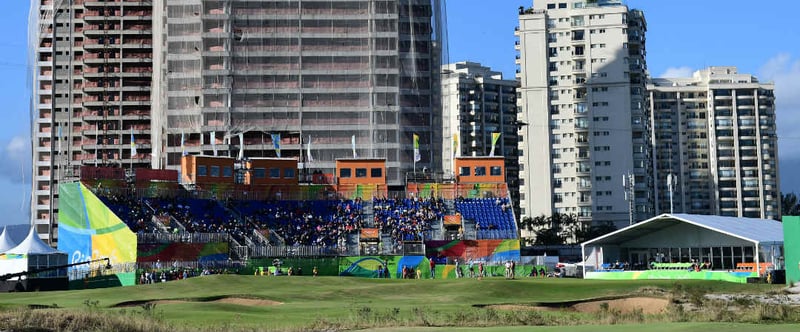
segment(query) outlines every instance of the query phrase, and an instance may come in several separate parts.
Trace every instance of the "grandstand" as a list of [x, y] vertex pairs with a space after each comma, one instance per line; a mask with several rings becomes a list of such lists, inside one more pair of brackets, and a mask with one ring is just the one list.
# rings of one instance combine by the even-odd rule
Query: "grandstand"
[[293, 158], [239, 161], [225, 157], [185, 156], [180, 177], [176, 171], [142, 169], [127, 173], [121, 169], [85, 166], [81, 168], [82, 182], [137, 235], [140, 246], [158, 243], [227, 243], [229, 259], [236, 260], [264, 257], [304, 257], [378, 255], [426, 255], [426, 241], [502, 240], [518, 240], [518, 228], [504, 180], [503, 158], [458, 158], [460, 173], [448, 180], [438, 174], [410, 174], [404, 187], [389, 187], [385, 181], [385, 161], [373, 159], [354, 159], [338, 160], [335, 174], [314, 173], [309, 181], [300, 181], [299, 171], [286, 165], [297, 165]]

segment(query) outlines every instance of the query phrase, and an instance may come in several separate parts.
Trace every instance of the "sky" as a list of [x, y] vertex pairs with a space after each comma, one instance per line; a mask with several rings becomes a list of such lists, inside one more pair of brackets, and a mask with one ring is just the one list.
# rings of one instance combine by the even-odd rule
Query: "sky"
[[[648, 26], [646, 46], [648, 71], [652, 77], [689, 77], [693, 71], [714, 65], [739, 67], [739, 72], [755, 75], [761, 82], [775, 82], [778, 125], [781, 190], [785, 192], [800, 192], [800, 176], [793, 176], [793, 169], [800, 169], [800, 129], [800, 96], [800, 25], [796, 24], [796, 13], [800, 12], [800, 2], [793, 0], [778, 0], [765, 2], [718, 0], [627, 0], [629, 7], [643, 9]], [[0, 123], [0, 215], [0, 225], [29, 222], [29, 207], [31, 183], [30, 112], [27, 61], [27, 21], [30, 2], [26, 0], [4, 0], [0, 15], [0, 51], [0, 99], [5, 112]], [[515, 70], [514, 27], [518, 25], [518, 6], [530, 7], [533, 1], [507, 0], [449, 0], [446, 7], [449, 57], [449, 62], [464, 61], [478, 62], [504, 73], [505, 78], [513, 78]]]

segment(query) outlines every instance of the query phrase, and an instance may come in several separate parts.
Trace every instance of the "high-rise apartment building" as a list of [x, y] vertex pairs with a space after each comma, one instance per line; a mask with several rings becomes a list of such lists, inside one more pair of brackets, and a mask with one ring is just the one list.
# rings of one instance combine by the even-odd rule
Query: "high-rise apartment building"
[[[521, 213], [524, 218], [555, 213], [576, 214], [584, 222], [609, 222], [622, 226], [651, 216], [653, 207], [649, 126], [646, 106], [645, 73], [645, 41], [646, 23], [642, 12], [630, 9], [619, 1], [580, 1], [549, 0], [535, 2], [532, 9], [520, 9], [518, 35], [519, 120], [528, 126], [520, 126], [520, 175]], [[627, 188], [623, 188], [623, 177]]]
[[[371, 0], [325, 1], [182, 0], [178, 1], [159, 1], [155, 10], [162, 13], [158, 28], [166, 38], [155, 45], [160, 93], [153, 102], [163, 113], [158, 125], [163, 129], [164, 150], [154, 150], [154, 160], [170, 169], [179, 166], [182, 152], [237, 156], [242, 151], [243, 157], [275, 157], [273, 135], [280, 135], [281, 157], [299, 157], [308, 169], [333, 171], [336, 158], [358, 157], [387, 158], [387, 182], [393, 185], [404, 185], [405, 173], [414, 169], [413, 134], [419, 135], [421, 156], [415, 168], [441, 171], [441, 131], [432, 129], [441, 127], [439, 87], [442, 50], [441, 6], [438, 0]], [[312, 163], [307, 163], [306, 144], [311, 144]]]
[[[129, 168], [150, 166], [151, 131], [152, 31], [152, 9], [150, 1], [81, 1], [37, 0], [32, 2], [29, 34], [33, 89], [31, 104], [33, 163], [33, 180], [31, 209], [32, 221], [41, 237], [53, 243], [57, 240], [58, 182], [64, 179], [78, 178], [80, 165], [102, 165]], [[137, 154], [132, 157], [131, 140], [136, 144]]]
[[[654, 151], [653, 175], [655, 182], [656, 213], [684, 213], [777, 219], [780, 214], [780, 191], [778, 177], [778, 161], [773, 84], [760, 82], [751, 75], [737, 73], [736, 67], [711, 67], [697, 72], [690, 78], [652, 79], [647, 88], [650, 96], [651, 121], [653, 130], [652, 143]], [[667, 178], [670, 173], [674, 178], [671, 199]]]
[[[178, 169], [182, 153], [249, 157], [276, 156], [275, 145], [279, 145], [282, 157], [298, 157], [302, 168], [332, 172], [337, 158], [358, 157], [387, 158], [387, 181], [394, 186], [404, 184], [405, 173], [414, 169], [413, 134], [420, 136], [421, 159], [416, 166], [441, 171], [441, 121], [439, 78], [445, 44], [440, 0], [126, 0], [104, 1], [80, 0], [33, 0], [29, 28], [33, 84], [32, 113], [34, 173], [32, 219], [43, 239], [57, 240], [58, 181], [78, 178], [80, 165], [104, 165], [128, 168], [144, 167]], [[314, 161], [308, 164], [308, 143]], [[131, 157], [133, 138], [137, 154]]]
[[443, 145], [441, 158], [445, 174], [455, 174], [453, 167], [453, 156], [488, 156], [492, 151], [492, 134], [497, 132], [500, 136], [494, 148], [494, 155], [505, 157], [506, 180], [514, 202], [518, 202], [518, 174], [519, 170], [518, 149], [518, 130], [516, 96], [517, 80], [503, 79], [502, 74], [475, 62], [458, 62], [442, 66]]

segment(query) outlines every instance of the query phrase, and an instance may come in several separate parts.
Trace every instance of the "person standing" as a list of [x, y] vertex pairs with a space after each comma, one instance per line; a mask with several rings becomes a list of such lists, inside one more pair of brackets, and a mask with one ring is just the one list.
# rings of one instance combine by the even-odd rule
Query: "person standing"
[[512, 261], [512, 278], [515, 278], [516, 276], [516, 261]]
[[456, 278], [461, 278], [463, 277], [460, 272], [460, 264], [458, 259], [455, 259], [455, 268]]
[[435, 271], [436, 265], [435, 261], [433, 257], [432, 256], [429, 260], [430, 271], [431, 279], [435, 279]]
[[479, 280], [483, 278], [484, 274], [484, 269], [483, 262], [481, 262], [479, 263], [478, 274], [478, 278]]
[[468, 268], [469, 273], [469, 277], [471, 278], [475, 278], [474, 263], [472, 260], [470, 260]]

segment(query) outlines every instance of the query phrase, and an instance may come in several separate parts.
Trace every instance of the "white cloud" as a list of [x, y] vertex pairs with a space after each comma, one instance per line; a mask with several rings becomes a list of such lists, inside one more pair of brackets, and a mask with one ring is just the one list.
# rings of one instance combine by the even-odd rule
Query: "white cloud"
[[695, 70], [687, 66], [680, 67], [669, 67], [658, 77], [663, 78], [690, 78]]
[[21, 136], [14, 136], [4, 146], [0, 146], [0, 178], [4, 178], [14, 183], [30, 183], [31, 179], [31, 154], [30, 141], [27, 137]]
[[775, 84], [777, 128], [779, 140], [779, 158], [787, 160], [800, 160], [800, 133], [796, 130], [800, 125], [800, 59], [794, 58], [790, 54], [782, 53], [771, 58], [760, 68], [758, 76], [761, 82], [771, 82]]

